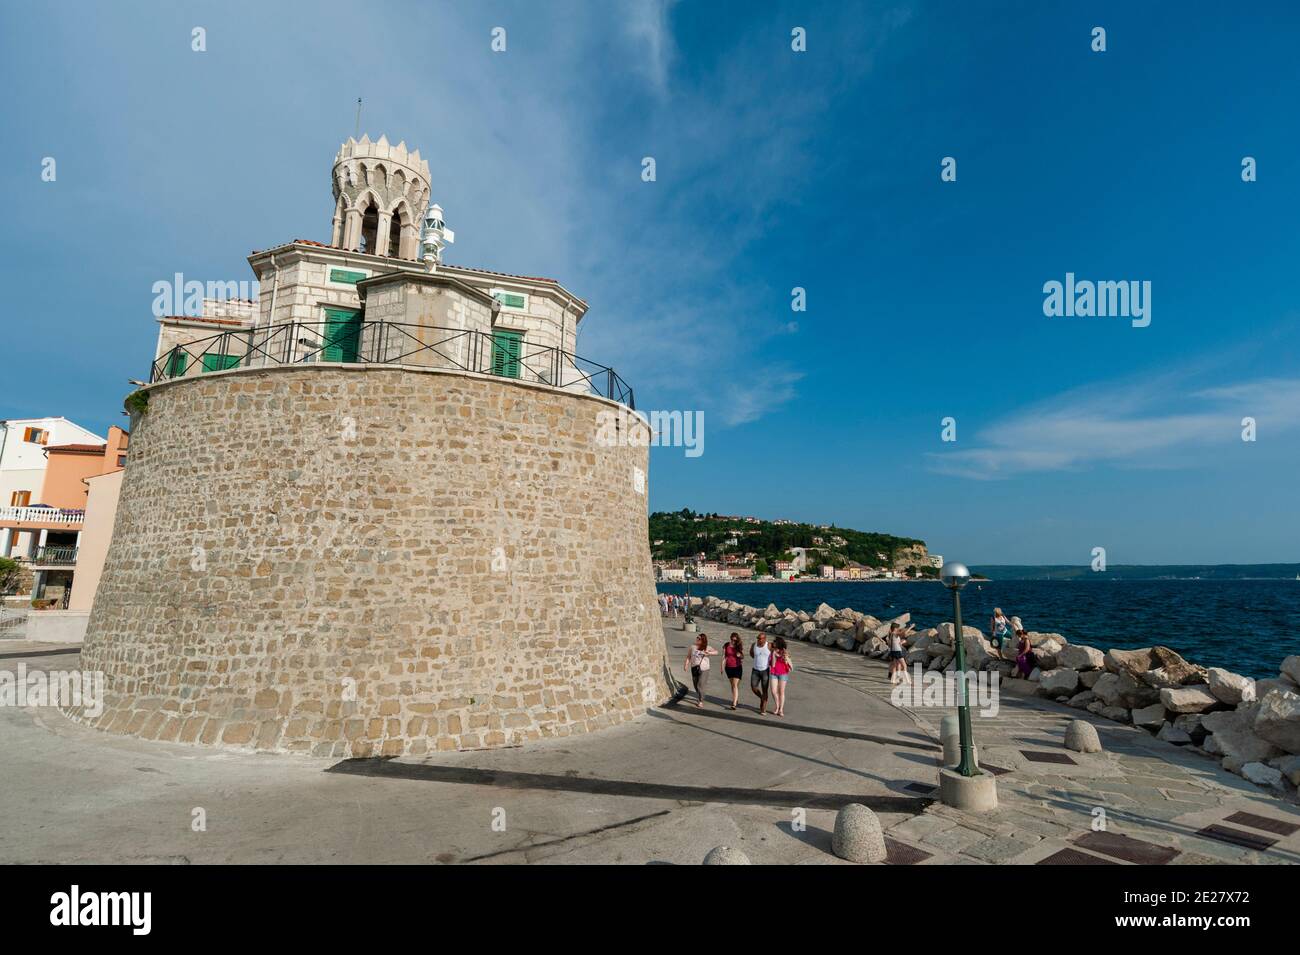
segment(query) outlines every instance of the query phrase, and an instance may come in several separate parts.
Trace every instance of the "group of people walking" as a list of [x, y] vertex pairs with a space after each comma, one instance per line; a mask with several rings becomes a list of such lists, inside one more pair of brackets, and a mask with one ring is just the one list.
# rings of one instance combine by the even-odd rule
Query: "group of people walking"
[[658, 596], [662, 617], [675, 617], [684, 616], [686, 609], [686, 598], [682, 595], [676, 594], [662, 593]]
[[[760, 631], [747, 652], [751, 661], [750, 688], [759, 701], [758, 715], [766, 715], [770, 698], [773, 707], [772, 715], [783, 716], [789, 679], [794, 667], [785, 639], [779, 636], [769, 643], [766, 633]], [[704, 707], [706, 685], [710, 671], [710, 657], [718, 655], [718, 650], [710, 647], [707, 635], [700, 633], [685, 659], [685, 667], [691, 674], [696, 695], [696, 707]], [[737, 710], [746, 653], [742, 638], [734, 631], [723, 648], [724, 671], [731, 684], [731, 710]]]
[[[1028, 678], [1037, 664], [1032, 652], [1032, 644], [1018, 617], [1009, 617], [999, 608], [994, 608], [990, 623], [990, 645], [999, 656], [1005, 659], [1013, 643], [1015, 652], [1015, 668], [1009, 676]], [[891, 685], [901, 682], [912, 683], [911, 677], [907, 672], [904, 641], [916, 628], [910, 624], [905, 630], [899, 623], [891, 623], [888, 639], [889, 681]]]

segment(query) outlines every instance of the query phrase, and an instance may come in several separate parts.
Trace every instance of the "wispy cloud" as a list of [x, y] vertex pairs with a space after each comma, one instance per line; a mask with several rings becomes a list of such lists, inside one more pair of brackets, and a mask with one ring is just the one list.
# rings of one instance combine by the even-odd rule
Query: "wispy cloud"
[[1193, 454], [1241, 440], [1243, 418], [1250, 417], [1271, 436], [1297, 428], [1295, 408], [1300, 406], [1300, 378], [1265, 378], [1208, 388], [1170, 388], [1181, 380], [1175, 374], [1131, 384], [1114, 383], [1071, 391], [1008, 417], [976, 434], [974, 447], [926, 455], [932, 471], [983, 480], [1003, 478], [1034, 472], [1073, 470], [1098, 465], [1157, 468], [1184, 465], [1196, 460]]
[[630, 0], [621, 6], [626, 15], [625, 30], [630, 39], [640, 48], [644, 56], [640, 63], [643, 71], [656, 93], [664, 96], [668, 91], [670, 71], [676, 50], [669, 22], [672, 9], [679, 0]]

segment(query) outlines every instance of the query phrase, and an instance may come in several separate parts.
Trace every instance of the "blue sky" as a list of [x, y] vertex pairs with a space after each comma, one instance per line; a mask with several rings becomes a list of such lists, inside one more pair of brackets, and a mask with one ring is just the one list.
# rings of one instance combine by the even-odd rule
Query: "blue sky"
[[[636, 388], [638, 408], [705, 412], [704, 454], [653, 450], [650, 506], [805, 519], [925, 538], [933, 550], [972, 563], [1087, 563], [1096, 545], [1115, 563], [1300, 560], [1297, 264], [1300, 260], [1300, 80], [1294, 47], [1300, 13], [1287, 2], [1229, 9], [1206, 3], [869, 3], [529, 2], [393, 3], [358, 9], [355, 4], [157, 3], [6, 5], [0, 15], [8, 217], [0, 230], [7, 283], [0, 417], [62, 414], [100, 431], [116, 421], [128, 378], [146, 375], [155, 339], [152, 284], [177, 272], [203, 280], [248, 279], [247, 253], [295, 238], [329, 239], [329, 167], [363, 97], [363, 130], [421, 148], [456, 240], [447, 261], [556, 278], [592, 303], [578, 345], [583, 356], [612, 365]], [[1043, 285], [1070, 272], [1082, 279], [1151, 281], [1151, 325], [1134, 329], [1126, 319], [1045, 317]], [[1241, 182], [1242, 157], [1256, 157], [1259, 181]], [[507, 28], [507, 52], [490, 51], [494, 26]], [[207, 52], [190, 50], [192, 27], [207, 29]], [[793, 287], [807, 289], [807, 312], [790, 311]], [[807, 52], [790, 50], [793, 27], [807, 29]], [[57, 159], [57, 181], [40, 181], [43, 157]], [[939, 179], [944, 156], [957, 159], [957, 181]], [[956, 418], [957, 441], [941, 442], [942, 418]], [[1105, 53], [1091, 51], [1092, 27], [1107, 29]], [[1244, 416], [1257, 419], [1257, 441], [1240, 440]], [[657, 181], [641, 181], [642, 157], [655, 157]]]

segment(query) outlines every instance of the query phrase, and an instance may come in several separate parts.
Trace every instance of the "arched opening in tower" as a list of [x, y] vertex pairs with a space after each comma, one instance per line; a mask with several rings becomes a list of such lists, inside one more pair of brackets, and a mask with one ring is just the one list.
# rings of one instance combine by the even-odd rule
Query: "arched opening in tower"
[[392, 218], [387, 251], [386, 254], [390, 256], [398, 256], [402, 254], [401, 240], [403, 227], [406, 225], [405, 210], [395, 212]]
[[372, 254], [376, 254], [377, 248], [378, 210], [372, 201], [364, 211], [362, 221], [362, 238], [361, 251]]

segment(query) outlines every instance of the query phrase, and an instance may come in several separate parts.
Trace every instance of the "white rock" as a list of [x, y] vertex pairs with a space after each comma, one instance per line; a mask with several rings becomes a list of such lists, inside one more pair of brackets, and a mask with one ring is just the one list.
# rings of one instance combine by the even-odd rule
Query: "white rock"
[[1058, 666], [1067, 667], [1077, 670], [1095, 670], [1101, 668], [1104, 662], [1104, 656], [1103, 652], [1093, 647], [1081, 645], [1067, 645], [1056, 652]]
[[1256, 785], [1282, 790], [1285, 788], [1282, 781], [1284, 777], [1281, 771], [1259, 762], [1251, 762], [1243, 765], [1241, 769], [1241, 775]]
[[1272, 743], [1289, 753], [1300, 754], [1300, 694], [1274, 690], [1259, 701], [1254, 717], [1253, 730], [1257, 736]]
[[1202, 744], [1206, 751], [1216, 755], [1232, 756], [1240, 758], [1242, 762], [1262, 761], [1282, 754], [1282, 749], [1255, 734], [1252, 724], [1254, 713], [1244, 708], [1234, 710], [1210, 712], [1203, 714], [1201, 722], [1204, 729], [1213, 735]]
[[1280, 668], [1280, 672], [1295, 684], [1300, 685], [1300, 655], [1292, 655], [1286, 657], [1282, 662]]
[[1187, 687], [1164, 688], [1159, 691], [1160, 701], [1164, 708], [1176, 714], [1203, 712], [1217, 705], [1219, 701], [1206, 685], [1185, 686]]
[[1165, 722], [1157, 733], [1157, 738], [1166, 742], [1177, 745], [1184, 745], [1192, 743], [1192, 738], [1189, 733], [1173, 724]]
[[1131, 710], [1131, 720], [1133, 725], [1145, 728], [1160, 728], [1165, 722], [1165, 709], [1162, 704], [1158, 703], [1147, 707]]
[[1077, 671], [1067, 668], [1059, 668], [1045, 673], [1039, 678], [1038, 695], [1053, 696], [1064, 693], [1072, 695], [1078, 688], [1078, 675]]
[[1244, 701], [1248, 702], [1256, 700], [1255, 681], [1248, 677], [1233, 673], [1223, 668], [1214, 667], [1207, 670], [1207, 678], [1210, 691], [1218, 701], [1234, 706]]

